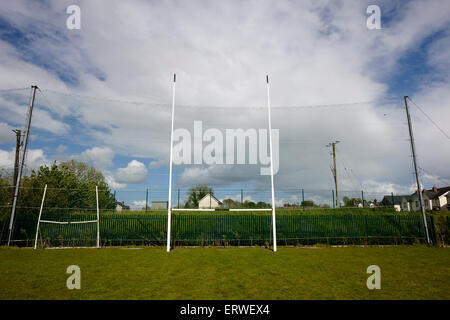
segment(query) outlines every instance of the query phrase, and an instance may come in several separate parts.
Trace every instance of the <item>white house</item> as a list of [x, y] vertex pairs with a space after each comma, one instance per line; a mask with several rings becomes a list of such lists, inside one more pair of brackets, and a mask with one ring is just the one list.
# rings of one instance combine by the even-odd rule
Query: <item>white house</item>
[[[424, 189], [422, 192], [425, 210], [450, 210], [450, 186], [448, 187], [438, 188], [434, 187], [429, 190]], [[391, 196], [385, 196], [383, 199], [382, 204], [386, 206], [394, 206], [397, 211], [420, 211], [420, 201], [417, 191], [411, 195]]]
[[220, 207], [222, 204], [222, 202], [209, 193], [207, 193], [203, 198], [199, 200], [199, 207], [200, 209], [215, 208]]

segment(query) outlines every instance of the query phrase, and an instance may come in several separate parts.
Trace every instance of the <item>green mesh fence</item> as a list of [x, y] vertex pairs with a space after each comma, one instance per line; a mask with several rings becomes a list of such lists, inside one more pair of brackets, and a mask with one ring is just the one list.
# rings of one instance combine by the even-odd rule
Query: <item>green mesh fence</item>
[[[277, 240], [279, 245], [301, 245], [324, 244], [336, 245], [345, 244], [396, 244], [421, 242], [425, 241], [422, 219], [420, 215], [353, 215], [349, 214], [337, 215], [320, 215], [278, 214], [277, 219]], [[270, 213], [209, 214], [201, 213], [174, 213], [172, 217], [172, 244], [190, 246], [226, 246], [231, 245], [238, 246], [271, 245], [272, 241], [271, 218]], [[133, 214], [124, 214], [111, 213], [100, 216], [100, 233], [102, 246], [135, 245], [166, 245], [167, 216], [161, 213]], [[96, 223], [60, 225], [41, 223], [39, 243], [48, 246], [95, 246], [97, 228]], [[35, 235], [37, 215], [18, 215], [13, 239], [16, 245], [31, 246]], [[72, 221], [96, 220], [95, 214], [73, 214], [68, 218]], [[46, 220], [67, 221], [67, 215], [49, 214], [41, 218]], [[435, 229], [431, 227], [430, 231], [433, 242], [435, 240]], [[433, 218], [428, 216], [428, 225], [433, 226]]]

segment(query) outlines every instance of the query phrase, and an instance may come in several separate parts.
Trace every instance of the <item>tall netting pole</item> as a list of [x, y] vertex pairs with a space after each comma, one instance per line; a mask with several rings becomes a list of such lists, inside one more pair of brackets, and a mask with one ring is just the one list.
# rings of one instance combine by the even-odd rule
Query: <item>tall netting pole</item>
[[269, 132], [269, 140], [270, 160], [271, 182], [272, 207], [272, 219], [273, 241], [273, 251], [275, 252], [277, 251], [276, 228], [275, 204], [274, 186], [273, 169], [273, 159], [272, 136], [271, 116], [270, 103], [270, 99], [269, 80], [269, 76], [267, 75], [266, 74], [267, 94], [268, 116]]
[[167, 252], [170, 252], [171, 246], [170, 242], [171, 234], [171, 215], [172, 207], [171, 209], [172, 203], [171, 204], [172, 196], [172, 171], [173, 149], [173, 140], [174, 122], [175, 100], [176, 75], [177, 74], [174, 74], [173, 81], [173, 85], [172, 108], [171, 130], [170, 147], [170, 153], [169, 176], [169, 183], [168, 206], [168, 211], [167, 234]]
[[40, 225], [40, 221], [42, 213], [45, 197], [46, 196], [47, 184], [45, 184], [43, 195], [40, 208], [37, 224], [35, 239], [34, 248], [35, 250], [37, 247], [37, 242], [39, 229]]
[[97, 220], [97, 240], [96, 247], [99, 248], [100, 248], [100, 236], [99, 219], [99, 208], [98, 191], [98, 187], [96, 184], [96, 202]]
[[22, 172], [25, 161], [26, 154], [29, 134], [30, 131], [32, 114], [37, 86], [32, 86], [29, 108], [26, 127], [25, 137], [23, 143], [22, 155], [21, 159], [21, 163], [19, 167], [18, 172], [13, 201], [11, 214], [9, 228], [7, 245], [9, 246], [13, 232], [14, 222], [17, 202]]
[[422, 215], [424, 227], [425, 234], [427, 243], [430, 244], [431, 242], [430, 240], [426, 217], [422, 192], [420, 184], [419, 177], [417, 162], [416, 157], [415, 145], [412, 127], [410, 115], [409, 110], [408, 100], [408, 96], [404, 96], [404, 99], [409, 131], [411, 148], [412, 152], [413, 163], [416, 181], [417, 186], [417, 190], [419, 198], [420, 207]]

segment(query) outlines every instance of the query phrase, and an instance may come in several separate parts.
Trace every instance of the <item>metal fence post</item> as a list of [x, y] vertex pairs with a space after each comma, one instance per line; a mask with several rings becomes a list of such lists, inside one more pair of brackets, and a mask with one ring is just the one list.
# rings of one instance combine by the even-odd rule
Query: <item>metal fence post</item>
[[305, 201], [304, 194], [304, 190], [302, 187], [302, 207], [304, 211], [305, 209]]
[[335, 201], [334, 190], [332, 190], [332, 194], [333, 208], [334, 210], [336, 208], [335, 203], [336, 205]]
[[361, 195], [362, 205], [363, 209], [365, 207], [364, 200], [364, 193], [362, 189], [361, 191]]

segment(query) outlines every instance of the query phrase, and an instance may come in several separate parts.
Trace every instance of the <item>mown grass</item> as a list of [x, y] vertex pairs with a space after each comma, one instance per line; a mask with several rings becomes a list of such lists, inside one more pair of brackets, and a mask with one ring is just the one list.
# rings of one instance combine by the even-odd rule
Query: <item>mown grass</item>
[[[120, 248], [98, 249], [68, 249], [64, 250], [0, 249], [0, 299], [450, 299], [450, 249], [420, 246], [398, 246], [394, 247], [356, 247], [334, 248], [330, 247], [286, 248], [281, 247], [277, 253], [261, 248], [178, 248], [167, 254], [163, 248], [132, 249]], [[81, 290], [67, 290], [66, 285], [66, 268], [73, 263], [81, 268]], [[367, 267], [374, 264], [381, 268], [381, 290], [367, 290]]]

